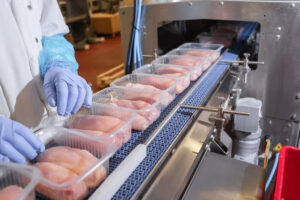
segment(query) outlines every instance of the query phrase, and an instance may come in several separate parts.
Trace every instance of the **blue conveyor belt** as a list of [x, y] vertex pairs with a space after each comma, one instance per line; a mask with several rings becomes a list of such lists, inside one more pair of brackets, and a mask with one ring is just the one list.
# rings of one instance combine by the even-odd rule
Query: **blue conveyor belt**
[[[117, 200], [122, 199], [130, 199], [135, 192], [139, 187], [166, 150], [193, 114], [194, 110], [183, 108], [179, 108], [177, 112], [175, 113], [161, 130], [155, 138], [149, 145], [147, 149], [147, 156], [121, 187], [118, 192], [114, 195], [113, 199]], [[110, 172], [114, 170], [137, 145], [145, 142], [148, 138], [159, 125], [168, 115], [173, 109], [177, 105], [190, 89], [194, 86], [195, 82], [193, 82], [182, 94], [178, 95], [174, 101], [163, 111], [159, 119], [154, 122], [146, 131], [133, 131], [131, 139], [119, 150], [115, 154], [110, 160]], [[213, 68], [195, 89], [190, 96], [183, 102], [188, 105], [200, 105], [201, 103], [213, 88], [226, 69], [228, 65], [224, 63], [217, 63]], [[242, 40], [233, 45], [228, 52], [223, 55], [222, 59], [231, 60], [235, 60], [242, 49], [245, 42], [251, 34], [257, 28], [257, 23], [247, 23], [242, 34]]]

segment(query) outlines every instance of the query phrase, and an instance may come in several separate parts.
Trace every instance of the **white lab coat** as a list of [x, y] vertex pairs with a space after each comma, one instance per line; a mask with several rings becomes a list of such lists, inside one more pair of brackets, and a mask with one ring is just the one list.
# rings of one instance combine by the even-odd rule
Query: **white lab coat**
[[64, 34], [69, 31], [65, 23], [56, 0], [1, 0], [0, 11], [0, 99], [0, 114], [20, 122], [25, 125], [31, 128], [38, 126], [41, 120], [48, 115], [47, 105], [43, 93], [38, 60], [39, 53], [42, 48], [41, 40], [43, 36], [50, 36], [61, 33]]

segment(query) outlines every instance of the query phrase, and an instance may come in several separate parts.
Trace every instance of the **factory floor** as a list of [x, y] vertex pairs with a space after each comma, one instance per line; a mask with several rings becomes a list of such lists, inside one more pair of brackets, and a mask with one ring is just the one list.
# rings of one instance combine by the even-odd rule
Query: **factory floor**
[[122, 64], [122, 54], [121, 39], [119, 35], [115, 37], [105, 38], [105, 42], [95, 44], [91, 44], [89, 50], [83, 51], [76, 51], [75, 54], [77, 61], [79, 64], [79, 75], [80, 75], [87, 80], [87, 82], [92, 84], [93, 91], [95, 92], [98, 90], [96, 81], [97, 75], [98, 75], [118, 65]]

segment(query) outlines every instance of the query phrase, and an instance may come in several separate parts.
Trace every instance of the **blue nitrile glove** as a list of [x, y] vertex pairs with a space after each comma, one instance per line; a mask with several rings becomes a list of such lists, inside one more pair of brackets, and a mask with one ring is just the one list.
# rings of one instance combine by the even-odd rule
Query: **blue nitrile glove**
[[92, 92], [90, 87], [85, 80], [81, 77], [75, 74], [68, 69], [57, 67], [53, 67], [48, 69], [45, 75], [44, 79], [44, 83], [43, 87], [46, 98], [49, 104], [53, 107], [57, 106], [57, 111], [59, 115], [66, 116], [70, 114], [70, 113], [75, 114], [80, 108], [83, 104], [87, 107], [91, 107], [92, 97]]
[[10, 161], [26, 164], [26, 158], [32, 160], [37, 156], [37, 152], [44, 152], [45, 148], [44, 144], [36, 137], [32, 131], [23, 125], [17, 122], [2, 116], [0, 116], [0, 161]]

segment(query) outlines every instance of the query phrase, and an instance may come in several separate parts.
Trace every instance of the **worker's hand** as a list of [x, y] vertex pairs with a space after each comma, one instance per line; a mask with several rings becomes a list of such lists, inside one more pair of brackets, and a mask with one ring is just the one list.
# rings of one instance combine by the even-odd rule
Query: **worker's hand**
[[0, 161], [11, 161], [26, 164], [26, 158], [32, 160], [37, 156], [37, 152], [44, 152], [45, 148], [44, 144], [36, 137], [32, 131], [23, 125], [17, 122], [2, 116], [0, 116]]
[[53, 107], [57, 106], [57, 111], [59, 115], [66, 116], [70, 114], [70, 113], [75, 114], [80, 108], [83, 104], [87, 107], [91, 107], [92, 97], [92, 92], [90, 87], [84, 79], [67, 69], [57, 67], [53, 67], [48, 70], [45, 75], [44, 82], [44, 90], [46, 98], [49, 104]]

